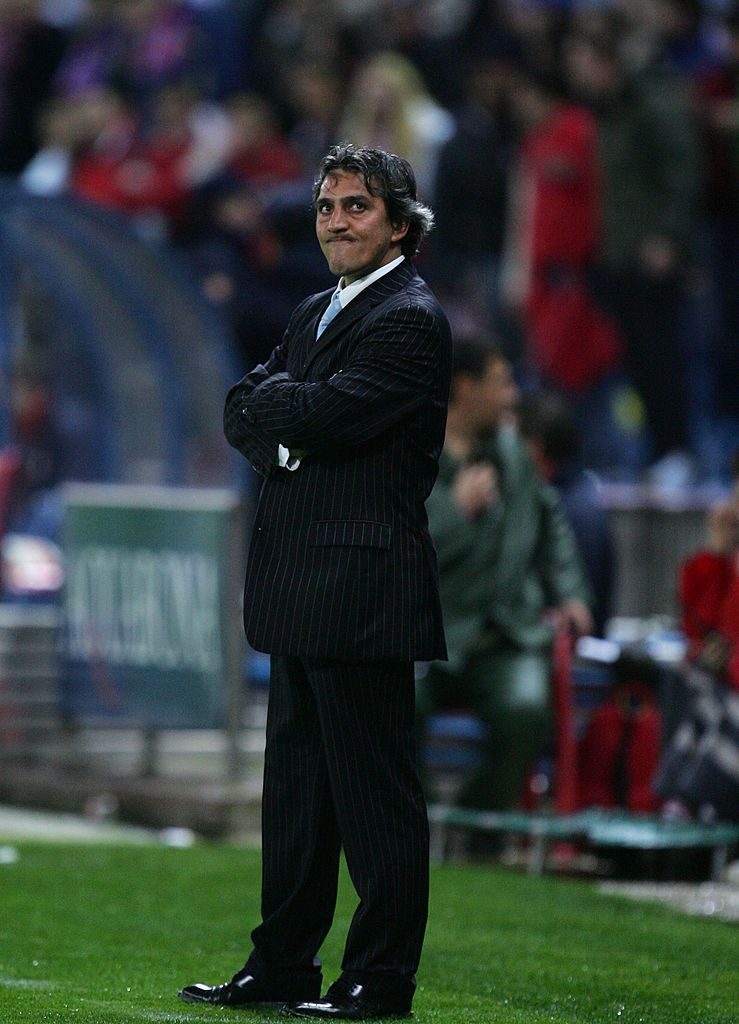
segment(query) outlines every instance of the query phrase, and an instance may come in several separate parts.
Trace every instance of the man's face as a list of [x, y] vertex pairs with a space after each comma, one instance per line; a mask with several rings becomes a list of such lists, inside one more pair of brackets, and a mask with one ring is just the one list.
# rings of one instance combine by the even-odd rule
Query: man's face
[[518, 389], [513, 379], [509, 362], [497, 356], [489, 359], [483, 376], [479, 379], [467, 378], [463, 391], [466, 414], [475, 430], [480, 433], [495, 429], [511, 416], [518, 399]]
[[600, 53], [585, 41], [573, 39], [565, 46], [565, 69], [568, 81], [575, 94], [587, 100], [597, 101], [616, 95], [620, 88], [620, 80], [616, 56], [612, 60]]
[[384, 200], [371, 194], [366, 188], [360, 175], [337, 170], [326, 177], [321, 186], [316, 205], [316, 233], [331, 272], [344, 278], [345, 284], [355, 281], [397, 258], [401, 253], [401, 241], [407, 232], [408, 224], [391, 225]]

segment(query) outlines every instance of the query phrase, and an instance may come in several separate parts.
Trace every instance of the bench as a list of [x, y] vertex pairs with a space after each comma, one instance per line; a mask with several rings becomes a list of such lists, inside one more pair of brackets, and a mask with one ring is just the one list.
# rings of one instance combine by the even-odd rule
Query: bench
[[731, 847], [739, 842], [739, 824], [725, 823], [705, 824], [692, 821], [667, 821], [651, 815], [634, 815], [619, 811], [588, 810], [572, 814], [559, 815], [513, 811], [500, 812], [469, 809], [440, 804], [431, 804], [428, 809], [431, 832], [431, 857], [437, 862], [444, 862], [447, 857], [450, 830], [475, 831], [523, 836], [530, 841], [528, 873], [539, 874], [545, 871], [550, 844], [554, 842], [584, 842], [594, 847], [606, 847], [646, 851], [665, 850], [711, 849], [711, 877], [716, 881], [722, 877]]

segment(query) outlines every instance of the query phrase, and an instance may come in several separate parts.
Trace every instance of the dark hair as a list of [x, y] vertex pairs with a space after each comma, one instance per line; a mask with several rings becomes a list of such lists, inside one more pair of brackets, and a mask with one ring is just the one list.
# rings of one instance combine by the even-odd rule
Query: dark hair
[[569, 44], [583, 46], [591, 51], [599, 58], [614, 64], [623, 65], [620, 37], [615, 27], [607, 24], [596, 27], [579, 27], [572, 30], [568, 37]]
[[409, 161], [392, 153], [368, 147], [357, 147], [348, 143], [342, 143], [331, 148], [321, 163], [313, 187], [312, 199], [315, 206], [325, 178], [339, 171], [354, 173], [360, 176], [371, 195], [383, 198], [390, 222], [393, 226], [408, 222], [408, 230], [401, 242], [401, 250], [404, 256], [412, 256], [416, 254], [425, 235], [434, 225], [434, 216], [432, 210], [418, 200], [415, 175]]
[[519, 404], [519, 426], [522, 435], [526, 438], [538, 441], [545, 455], [556, 463], [569, 462], [575, 459], [579, 453], [580, 441], [576, 422], [570, 405], [564, 397], [556, 391], [542, 390], [525, 394]]
[[535, 89], [538, 94], [549, 100], [563, 100], [567, 95], [567, 90], [561, 70], [554, 70], [543, 67], [531, 59], [523, 59], [515, 69], [513, 77], [514, 81], [513, 90], [522, 86]]
[[452, 378], [462, 375], [478, 380], [484, 378], [491, 360], [506, 360], [505, 355], [492, 338], [484, 334], [456, 337], [453, 344], [452, 367]]

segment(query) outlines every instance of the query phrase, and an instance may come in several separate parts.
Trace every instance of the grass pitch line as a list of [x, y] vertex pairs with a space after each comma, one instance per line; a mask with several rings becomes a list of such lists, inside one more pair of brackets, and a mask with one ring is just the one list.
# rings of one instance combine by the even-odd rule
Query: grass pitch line
[[12, 978], [0, 977], [0, 988], [8, 988], [33, 991], [48, 991], [61, 988], [58, 983], [51, 981], [38, 979]]

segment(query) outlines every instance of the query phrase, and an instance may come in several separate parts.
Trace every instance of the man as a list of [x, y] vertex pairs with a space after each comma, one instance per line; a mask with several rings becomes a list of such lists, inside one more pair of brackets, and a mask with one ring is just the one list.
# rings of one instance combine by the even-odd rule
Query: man
[[484, 761], [466, 783], [457, 800], [464, 806], [502, 810], [511, 808], [520, 800], [531, 764], [544, 745], [549, 730], [553, 622], [578, 634], [591, 630], [587, 585], [571, 531], [554, 490], [541, 482], [511, 419], [517, 393], [508, 362], [499, 350], [476, 337], [455, 342], [453, 378], [446, 435], [438, 479], [428, 503], [430, 529], [439, 554], [442, 599], [449, 650], [449, 665], [433, 664], [418, 686], [419, 726], [439, 707], [461, 704], [473, 710], [488, 728]]
[[471, 313], [477, 321], [501, 329], [502, 313], [498, 296], [501, 258], [509, 198], [510, 169], [514, 140], [507, 96], [508, 84], [521, 55], [517, 43], [504, 32], [483, 33], [471, 43], [465, 63], [455, 66], [456, 75], [464, 84], [464, 98], [457, 108], [455, 133], [440, 150], [433, 189], [437, 227], [432, 246], [435, 285], [448, 309], [453, 302], [462, 318], [469, 321]]
[[597, 305], [589, 283], [600, 240], [600, 179], [595, 118], [584, 108], [568, 101], [557, 78], [533, 68], [520, 67], [512, 77], [510, 96], [513, 115], [520, 131], [520, 144], [512, 187], [508, 233], [502, 276], [503, 295], [524, 333], [528, 359], [537, 375], [553, 386], [566, 389], [577, 406], [590, 405], [603, 390], [604, 382], [620, 364], [621, 341], [614, 324]]
[[556, 489], [568, 520], [573, 530], [590, 586], [595, 635], [603, 636], [612, 611], [615, 586], [616, 558], [615, 539], [607, 511], [602, 500], [597, 479], [583, 464], [581, 456], [581, 437], [571, 404], [565, 395], [553, 390], [541, 389], [525, 395], [518, 409], [519, 429], [527, 444], [532, 460], [542, 479]]
[[[289, 1004], [295, 1016], [352, 1019], [409, 1014], [426, 922], [428, 891], [428, 832], [425, 804], [415, 765], [414, 660], [446, 657], [435, 559], [424, 506], [438, 471], [450, 381], [451, 341], [446, 316], [410, 262], [432, 221], [431, 211], [417, 201], [414, 173], [407, 161], [379, 150], [342, 145], [328, 152], [314, 186], [317, 237], [332, 272], [341, 277], [337, 289], [307, 298], [294, 312], [280, 346], [228, 393], [225, 412], [225, 435], [265, 478], [256, 512], [246, 580], [245, 627], [251, 645], [272, 655], [263, 801], [263, 870], [262, 921], [252, 934], [253, 949], [243, 969], [225, 986], [187, 986], [179, 995], [187, 1001], [239, 1007]], [[340, 976], [321, 1001], [318, 951], [333, 921], [341, 847], [360, 901], [348, 934]], [[339, 307], [334, 320], [320, 333], [329, 306]]]
[[600, 167], [603, 223], [597, 271], [598, 299], [613, 317], [624, 339], [624, 366], [643, 403], [652, 444], [653, 479], [679, 482], [689, 468], [684, 453], [689, 439], [686, 353], [692, 356], [691, 375], [704, 382], [702, 366], [712, 360], [694, 349], [704, 325], [687, 330], [690, 293], [687, 276], [687, 259], [695, 239], [700, 176], [700, 151], [692, 103], [683, 84], [665, 61], [657, 58], [645, 62], [636, 73], [625, 58], [627, 40], [616, 34], [575, 30], [564, 42], [564, 68], [571, 91], [592, 109], [596, 118]]

